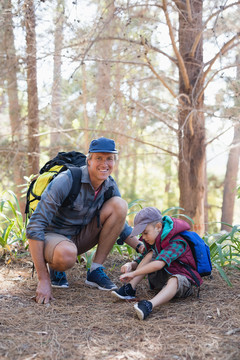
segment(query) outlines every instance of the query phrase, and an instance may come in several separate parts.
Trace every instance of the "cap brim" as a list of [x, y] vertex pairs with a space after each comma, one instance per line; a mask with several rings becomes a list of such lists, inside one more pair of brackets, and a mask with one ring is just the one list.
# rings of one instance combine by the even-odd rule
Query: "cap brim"
[[131, 235], [130, 235], [131, 237], [136, 236], [142, 233], [145, 229], [147, 225], [148, 224], [139, 224], [137, 225], [136, 225], [132, 231]]
[[116, 150], [112, 151], [106, 150], [98, 150], [100, 149], [96, 150], [88, 151], [91, 153], [112, 153], [116, 154], [119, 152]]

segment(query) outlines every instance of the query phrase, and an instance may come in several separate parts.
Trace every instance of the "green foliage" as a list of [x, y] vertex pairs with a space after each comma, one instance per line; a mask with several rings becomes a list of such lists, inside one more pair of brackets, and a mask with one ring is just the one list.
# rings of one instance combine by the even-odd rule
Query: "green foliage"
[[9, 255], [17, 254], [17, 247], [23, 246], [26, 247], [26, 238], [25, 225], [20, 209], [19, 203], [15, 194], [11, 190], [5, 191], [1, 194], [0, 207], [0, 244], [2, 255], [11, 254]]
[[221, 276], [227, 283], [230, 287], [232, 285], [230, 280], [227, 275], [226, 269], [235, 269], [240, 270], [240, 227], [239, 225], [233, 226], [231, 231], [227, 233], [220, 234], [206, 235], [203, 240], [209, 245], [210, 249], [211, 259], [213, 267], [215, 267]]
[[94, 256], [96, 251], [96, 245], [95, 247], [84, 253], [85, 254], [78, 255], [78, 260], [80, 264], [83, 260], [85, 262], [87, 270], [88, 269], [90, 269], [92, 262]]

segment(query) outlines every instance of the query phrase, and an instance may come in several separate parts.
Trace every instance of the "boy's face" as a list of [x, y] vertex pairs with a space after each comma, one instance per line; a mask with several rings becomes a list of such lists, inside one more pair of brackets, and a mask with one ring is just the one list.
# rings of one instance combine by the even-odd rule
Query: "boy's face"
[[145, 229], [142, 233], [142, 237], [149, 245], [153, 245], [154, 244], [157, 237], [161, 230], [162, 226], [162, 224], [160, 222], [155, 225], [155, 226], [152, 224], [148, 224]]

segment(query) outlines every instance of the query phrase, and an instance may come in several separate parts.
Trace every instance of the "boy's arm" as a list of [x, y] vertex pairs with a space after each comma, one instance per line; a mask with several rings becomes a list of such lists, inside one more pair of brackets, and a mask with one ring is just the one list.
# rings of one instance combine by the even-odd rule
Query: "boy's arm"
[[135, 261], [131, 261], [133, 262], [128, 262], [121, 267], [121, 272], [123, 273], [127, 273], [132, 271], [136, 269], [138, 265], [139, 264]]
[[141, 275], [145, 275], [162, 269], [166, 264], [163, 260], [154, 260], [147, 264], [142, 266], [140, 266], [134, 271], [127, 273], [125, 273], [120, 276], [120, 280], [124, 282], [127, 282], [131, 280], [135, 277]]
[[184, 252], [186, 249], [186, 242], [182, 240], [178, 239], [175, 239], [170, 241], [168, 247], [167, 247], [161, 251], [161, 252], [156, 258], [156, 260], [160, 260], [164, 261], [167, 265], [168, 266], [170, 266], [172, 262], [179, 258]]

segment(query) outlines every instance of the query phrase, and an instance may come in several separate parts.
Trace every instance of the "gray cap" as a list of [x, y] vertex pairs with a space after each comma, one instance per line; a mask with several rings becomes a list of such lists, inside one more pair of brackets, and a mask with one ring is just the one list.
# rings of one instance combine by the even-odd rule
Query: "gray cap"
[[141, 234], [145, 229], [148, 224], [157, 221], [162, 222], [162, 216], [161, 211], [154, 207], [147, 207], [145, 208], [144, 208], [137, 213], [134, 219], [134, 227], [132, 231], [131, 236], [135, 236]]

